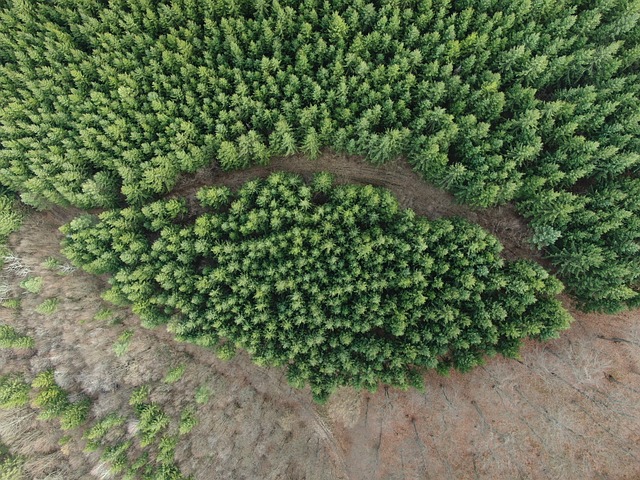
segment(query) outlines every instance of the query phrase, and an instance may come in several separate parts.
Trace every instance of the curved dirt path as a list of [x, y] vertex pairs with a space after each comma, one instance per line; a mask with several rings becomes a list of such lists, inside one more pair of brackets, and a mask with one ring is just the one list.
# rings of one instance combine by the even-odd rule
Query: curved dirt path
[[425, 181], [403, 158], [382, 166], [375, 166], [367, 162], [360, 157], [343, 155], [325, 151], [315, 162], [300, 154], [286, 157], [274, 157], [267, 166], [255, 166], [239, 171], [226, 172], [216, 167], [205, 168], [194, 174], [182, 176], [170, 195], [192, 197], [199, 188], [208, 185], [223, 185], [236, 189], [250, 179], [268, 176], [271, 172], [284, 171], [300, 174], [308, 181], [315, 172], [329, 172], [335, 176], [336, 183], [370, 184], [387, 188], [393, 192], [402, 207], [412, 209], [418, 214], [431, 219], [458, 216], [478, 224], [496, 236], [505, 248], [503, 254], [506, 259], [531, 258], [548, 266], [543, 260], [539, 252], [529, 245], [530, 231], [525, 220], [509, 205], [485, 209], [476, 209], [457, 203], [453, 195]]

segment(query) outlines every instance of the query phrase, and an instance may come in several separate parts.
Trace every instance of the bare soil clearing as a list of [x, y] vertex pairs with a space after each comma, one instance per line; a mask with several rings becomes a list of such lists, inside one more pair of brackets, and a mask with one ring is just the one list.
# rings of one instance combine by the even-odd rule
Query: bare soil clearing
[[[16, 312], [0, 308], [0, 323], [10, 324], [35, 338], [36, 349], [29, 351], [0, 351], [0, 373], [18, 370], [30, 375], [52, 366], [61, 387], [90, 395], [94, 402], [92, 413], [98, 417], [114, 410], [124, 410], [133, 387], [151, 384], [152, 396], [174, 419], [185, 405], [193, 405], [194, 392], [200, 384], [211, 387], [211, 400], [197, 409], [199, 424], [178, 444], [177, 459], [183, 471], [199, 479], [347, 479], [351, 480], [398, 479], [640, 479], [640, 311], [608, 316], [573, 312], [577, 322], [559, 339], [542, 345], [531, 341], [523, 348], [521, 361], [495, 358], [468, 374], [443, 377], [428, 373], [425, 392], [380, 387], [375, 394], [342, 389], [322, 407], [312, 402], [310, 393], [289, 388], [280, 369], [258, 367], [243, 353], [229, 361], [220, 361], [208, 350], [174, 341], [163, 329], [145, 330], [128, 310], [108, 306], [98, 297], [106, 281], [79, 271], [62, 277], [39, 266], [48, 256], [59, 256], [60, 226], [78, 213], [59, 209], [32, 215], [18, 234], [11, 237], [10, 249], [45, 281], [40, 296], [18, 292], [19, 278], [6, 277], [22, 300], [22, 309]], [[473, 211], [459, 205], [448, 194], [427, 184], [402, 161], [377, 168], [354, 158], [326, 154], [315, 163], [300, 157], [275, 159], [269, 166], [228, 173], [210, 169], [182, 179], [176, 194], [192, 196], [198, 187], [212, 183], [237, 187], [248, 179], [278, 170], [294, 171], [308, 177], [315, 171], [333, 172], [339, 182], [371, 183], [392, 189], [403, 205], [429, 217], [460, 215], [484, 226], [499, 237], [509, 258], [535, 256], [524, 240], [529, 236], [525, 224], [510, 207]], [[97, 478], [97, 454], [83, 454], [78, 432], [64, 448], [56, 443], [62, 435], [54, 422], [39, 422], [27, 411], [0, 413], [0, 435], [18, 451], [32, 455], [30, 470], [34, 479], [56, 471], [65, 479]], [[125, 328], [135, 332], [128, 351], [119, 358], [112, 347]], [[47, 297], [60, 298], [59, 311], [47, 317], [34, 312], [35, 307]], [[185, 362], [186, 373], [175, 385], [161, 383], [169, 368]], [[91, 320], [98, 310], [111, 307], [121, 319], [119, 323]], [[23, 423], [9, 428], [9, 424], [24, 415]], [[19, 438], [39, 438], [36, 444]]]

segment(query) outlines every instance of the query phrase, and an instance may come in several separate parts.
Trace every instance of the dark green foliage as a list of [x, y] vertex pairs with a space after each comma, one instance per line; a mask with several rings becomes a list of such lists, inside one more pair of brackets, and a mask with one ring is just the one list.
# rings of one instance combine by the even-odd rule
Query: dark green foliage
[[[499, 353], [515, 357], [522, 338], [550, 339], [569, 325], [570, 317], [555, 298], [562, 285], [537, 265], [526, 261], [506, 263], [501, 259], [499, 242], [480, 228], [460, 219], [429, 221], [402, 210], [389, 191], [369, 186], [331, 186], [330, 176], [319, 174], [309, 186], [296, 176], [277, 173], [266, 179], [247, 182], [235, 195], [216, 187], [201, 190], [198, 196], [205, 205], [216, 205], [190, 223], [177, 222], [179, 208], [171, 215], [151, 213], [164, 212], [159, 201], [152, 209], [108, 211], [96, 218], [83, 216], [62, 228], [65, 234], [64, 253], [76, 264], [92, 272], [113, 274], [111, 282], [115, 295], [127, 298], [147, 326], [167, 323], [179, 339], [207, 346], [217, 345], [220, 338], [228, 340], [219, 348], [223, 357], [233, 353], [235, 347], [245, 348], [259, 364], [288, 366], [289, 381], [298, 387], [310, 382], [314, 396], [321, 401], [340, 384], [374, 389], [380, 381], [406, 388], [421, 385], [421, 367], [467, 370], [483, 362], [483, 356]], [[138, 404], [145, 405], [144, 395], [136, 395]]]

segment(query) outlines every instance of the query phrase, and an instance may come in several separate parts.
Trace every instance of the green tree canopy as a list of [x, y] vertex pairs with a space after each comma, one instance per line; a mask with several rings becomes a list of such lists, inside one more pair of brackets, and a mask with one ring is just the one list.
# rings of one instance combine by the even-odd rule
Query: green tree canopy
[[[227, 170], [266, 163], [271, 156], [302, 152], [315, 159], [324, 147], [364, 156], [379, 165], [403, 156], [428, 180], [448, 189], [465, 203], [484, 207], [515, 200], [536, 230], [535, 244], [544, 249], [584, 308], [611, 311], [640, 305], [640, 257], [634, 249], [640, 240], [639, 202], [618, 200], [629, 191], [628, 180], [637, 181], [640, 164], [640, 0], [379, 0], [302, 0], [126, 0], [59, 0], [47, 2], [19, 0], [0, 2], [0, 184], [21, 195], [24, 202], [42, 208], [53, 202], [88, 208], [128, 204], [140, 206], [170, 191], [181, 173], [192, 172], [213, 162]], [[591, 264], [577, 257], [598, 250], [607, 261]], [[565, 218], [585, 207], [589, 217]], [[602, 203], [602, 191], [612, 195]]]

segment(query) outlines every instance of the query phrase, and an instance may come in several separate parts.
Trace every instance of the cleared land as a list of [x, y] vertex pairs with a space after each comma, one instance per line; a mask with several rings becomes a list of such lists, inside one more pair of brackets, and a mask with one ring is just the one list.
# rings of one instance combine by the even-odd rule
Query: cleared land
[[[78, 271], [63, 276], [40, 266], [50, 256], [59, 257], [59, 227], [79, 212], [59, 209], [31, 215], [20, 232], [11, 237], [9, 248], [35, 276], [43, 276], [43, 289], [37, 296], [17, 287], [23, 277], [4, 271], [5, 281], [22, 300], [21, 310], [0, 309], [0, 321], [34, 337], [36, 349], [20, 351], [0, 350], [0, 373], [19, 371], [32, 375], [49, 367], [55, 368], [57, 381], [67, 390], [92, 396], [94, 416], [125, 409], [131, 390], [142, 384], [151, 385], [151, 397], [174, 419], [185, 406], [193, 405], [198, 386], [210, 386], [210, 400], [197, 406], [198, 425], [178, 443], [176, 458], [183, 472], [199, 479], [455, 479], [464, 478], [635, 479], [640, 473], [640, 355], [640, 316], [638, 311], [610, 316], [572, 312], [576, 319], [571, 329], [554, 342], [525, 345], [520, 362], [497, 358], [470, 373], [443, 378], [434, 373], [425, 377], [426, 392], [396, 390], [382, 387], [374, 394], [343, 389], [322, 408], [313, 403], [310, 393], [289, 388], [281, 370], [257, 367], [244, 354], [223, 362], [204, 349], [176, 342], [162, 329], [144, 330], [127, 310], [105, 304], [99, 296], [107, 281]], [[196, 176], [182, 179], [176, 195], [189, 195], [205, 183], [237, 186], [250, 178], [281, 169], [307, 175], [320, 170], [333, 172], [340, 182], [369, 183], [389, 187], [405, 206], [429, 217], [457, 215], [476, 221], [499, 237], [509, 258], [532, 257], [523, 221], [508, 208], [473, 211], [456, 204], [448, 194], [426, 184], [401, 161], [378, 169], [358, 160], [328, 154], [314, 162], [295, 157], [275, 159], [269, 166], [233, 173], [206, 170]], [[0, 411], [0, 434], [15, 451], [31, 456], [27, 463], [31, 477], [40, 478], [103, 478], [97, 454], [84, 454], [79, 431], [63, 447], [58, 444], [63, 435], [55, 422], [39, 422], [29, 408], [19, 411]], [[58, 310], [50, 315], [35, 314], [35, 309], [47, 298], [59, 298]], [[126, 329], [134, 332], [127, 350], [118, 357], [113, 347]], [[169, 370], [186, 363], [185, 375], [172, 385], [162, 381]], [[105, 307], [114, 311], [110, 319], [93, 319]]]

